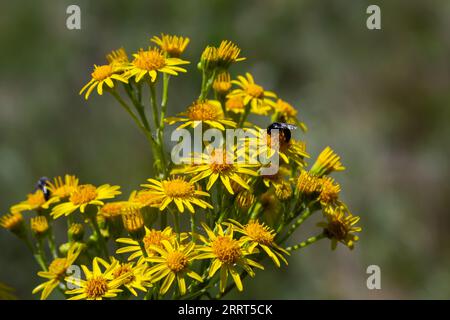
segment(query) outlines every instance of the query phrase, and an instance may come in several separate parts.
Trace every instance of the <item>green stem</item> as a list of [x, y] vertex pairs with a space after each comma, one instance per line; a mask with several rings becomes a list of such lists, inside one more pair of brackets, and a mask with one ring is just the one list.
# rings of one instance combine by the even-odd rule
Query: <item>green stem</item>
[[109, 258], [109, 254], [104, 237], [102, 235], [95, 215], [89, 217], [93, 228], [95, 232], [98, 242], [100, 245], [101, 249], [103, 252], [105, 258]]
[[195, 242], [195, 236], [196, 230], [195, 232], [196, 226], [195, 215], [193, 214], [192, 213], [190, 217], [191, 227], [191, 236], [192, 242]]
[[155, 129], [159, 131], [159, 130], [158, 111], [156, 99], [156, 93], [155, 84], [153, 83], [149, 80], [150, 94], [150, 101], [153, 113], [153, 118]]
[[305, 247], [316, 242], [321, 239], [325, 238], [325, 236], [323, 233], [316, 236], [311, 237], [304, 241], [296, 245], [286, 248], [286, 250], [290, 251], [294, 251]]
[[251, 103], [249, 102], [245, 107], [244, 113], [243, 113], [238, 126], [239, 128], [243, 128], [243, 126], [250, 112], [251, 107]]
[[44, 271], [47, 271], [47, 265], [45, 255], [43, 248], [42, 239], [37, 239], [36, 247], [37, 251], [35, 254], [35, 256], [36, 260], [41, 267]]
[[280, 241], [279, 243], [282, 243], [287, 240], [298, 227], [302, 224], [303, 224], [306, 219], [312, 215], [313, 211], [310, 210], [310, 208], [306, 208], [302, 215], [291, 225], [289, 229], [285, 235]]
[[174, 213], [173, 211], [174, 221], [174, 227], [176, 234], [178, 243], [180, 240], [180, 228], [179, 215], [177, 211], [175, 211]]
[[199, 97], [199, 100], [205, 100], [211, 88], [215, 78], [216, 72], [216, 70], [214, 70], [210, 76], [209, 78], [206, 72], [203, 73], [202, 82], [202, 88], [201, 93]]
[[167, 214], [164, 212], [160, 212], [161, 215], [160, 220], [161, 218], [160, 222], [160, 226], [161, 230], [164, 230], [166, 228], [167, 224]]

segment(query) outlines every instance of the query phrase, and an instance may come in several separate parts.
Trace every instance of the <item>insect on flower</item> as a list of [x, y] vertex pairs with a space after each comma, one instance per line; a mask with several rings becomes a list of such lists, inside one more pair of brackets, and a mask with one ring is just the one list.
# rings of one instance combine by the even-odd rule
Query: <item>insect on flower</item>
[[270, 125], [269, 125], [267, 129], [267, 133], [270, 135], [272, 134], [272, 130], [276, 129], [280, 131], [280, 137], [283, 141], [284, 142], [289, 142], [291, 138], [291, 130], [293, 130], [297, 129], [297, 126], [291, 124], [275, 122]]

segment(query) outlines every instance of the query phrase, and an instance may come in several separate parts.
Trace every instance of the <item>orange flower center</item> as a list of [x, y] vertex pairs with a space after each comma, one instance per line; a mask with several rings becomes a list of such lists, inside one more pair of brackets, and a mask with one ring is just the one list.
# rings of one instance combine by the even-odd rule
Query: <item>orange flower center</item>
[[95, 68], [93, 72], [91, 74], [92, 78], [98, 81], [101, 81], [109, 77], [113, 74], [113, 67], [110, 65], [104, 65], [100, 66], [95, 66]]
[[72, 193], [70, 197], [70, 201], [75, 205], [79, 205], [86, 204], [96, 199], [97, 197], [97, 191], [96, 187], [90, 184], [85, 184], [87, 185], [81, 185], [76, 188]]
[[151, 230], [143, 239], [144, 244], [148, 254], [152, 254], [155, 252], [149, 247], [152, 245], [159, 247], [163, 247], [161, 241], [164, 240], [171, 240], [160, 231], [158, 230]]
[[263, 98], [264, 96], [264, 88], [256, 84], [249, 84], [246, 89], [247, 94], [255, 98]]
[[186, 256], [182, 252], [176, 251], [172, 252], [170, 252], [167, 256], [166, 261], [167, 267], [174, 272], [179, 272], [183, 270], [186, 266], [188, 264], [188, 260]]
[[132, 271], [133, 271], [129, 264], [123, 264], [113, 272], [113, 274], [114, 278], [118, 278], [123, 275], [129, 273], [129, 276], [126, 277], [124, 281], [124, 284], [128, 284], [135, 280], [135, 277]]
[[226, 153], [220, 150], [215, 150], [212, 154], [210, 160], [210, 167], [212, 171], [216, 173], [220, 173], [228, 171], [232, 169], [233, 168], [233, 164], [231, 163], [227, 163], [226, 158]]
[[58, 278], [64, 276], [67, 269], [67, 259], [65, 258], [56, 258], [56, 259], [52, 261], [49, 267], [49, 272], [53, 274]]
[[100, 212], [104, 217], [109, 218], [115, 217], [121, 215], [122, 212], [124, 208], [127, 204], [127, 202], [111, 202], [113, 203], [108, 203], [106, 204], [101, 208]]
[[187, 182], [182, 179], [178, 178], [179, 179], [167, 180], [163, 181], [162, 183], [165, 193], [168, 197], [177, 198], [188, 198], [193, 196], [195, 192], [195, 189], [193, 185]]
[[37, 190], [35, 193], [29, 194], [28, 193], [27, 200], [28, 204], [33, 207], [39, 207], [46, 202], [44, 195], [44, 194], [41, 190]]
[[150, 71], [154, 70], [158, 70], [166, 66], [166, 61], [163, 55], [160, 51], [156, 49], [151, 49], [153, 50], [144, 51], [140, 51], [135, 59], [134, 58], [133, 64], [138, 68], [144, 70]]
[[85, 292], [88, 298], [93, 299], [102, 297], [107, 293], [108, 289], [108, 285], [107, 281], [104, 277], [100, 276], [89, 279], [86, 283], [85, 290]]
[[219, 120], [223, 118], [222, 110], [216, 106], [207, 102], [197, 102], [187, 108], [186, 115], [190, 120], [196, 121]]
[[237, 96], [235, 97], [233, 97], [227, 100], [226, 104], [226, 108], [229, 110], [237, 111], [244, 110], [244, 105], [243, 100], [241, 97]]
[[257, 222], [251, 222], [246, 225], [245, 225], [244, 229], [248, 236], [258, 243], [266, 245], [271, 245], [273, 242], [274, 235], [272, 234], [262, 225]]
[[212, 244], [212, 248], [213, 252], [220, 261], [227, 264], [235, 264], [242, 255], [242, 253], [239, 244], [236, 240], [226, 236], [220, 236], [215, 239]]
[[160, 200], [156, 194], [150, 192], [144, 191], [140, 191], [142, 192], [137, 193], [135, 199], [134, 199], [136, 202], [145, 206], [148, 206], [159, 203], [161, 201]]

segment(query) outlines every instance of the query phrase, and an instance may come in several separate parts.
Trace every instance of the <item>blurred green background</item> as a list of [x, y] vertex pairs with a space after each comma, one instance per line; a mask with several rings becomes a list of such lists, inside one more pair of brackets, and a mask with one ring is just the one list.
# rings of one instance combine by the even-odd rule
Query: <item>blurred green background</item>
[[[343, 197], [354, 213], [362, 216], [361, 225], [364, 229], [353, 253], [343, 246], [332, 252], [326, 240], [300, 251], [292, 257], [288, 268], [259, 272], [253, 281], [246, 281], [244, 294], [229, 297], [246, 298], [311, 299], [450, 298], [449, 138], [450, 100], [450, 1], [343, 1], [291, 0], [219, 1], [89, 1], [3, 1], [0, 7], [0, 71], [0, 213], [6, 213], [10, 205], [24, 199], [39, 177], [74, 173], [86, 182], [120, 184], [125, 194], [135, 188], [151, 174], [150, 156], [144, 139], [112, 97], [92, 95], [88, 102], [78, 95], [79, 89], [89, 80], [92, 64], [104, 63], [104, 54], [123, 45], [129, 52], [148, 46], [150, 37], [164, 32], [188, 36], [192, 39], [184, 58], [191, 61], [188, 75], [180, 75], [172, 83], [169, 107], [171, 115], [185, 108], [198, 93], [200, 78], [195, 66], [202, 49], [208, 44], [218, 44], [221, 39], [229, 39], [238, 44], [247, 60], [233, 67], [233, 73], [251, 71], [260, 83], [297, 107], [301, 118], [310, 127], [306, 138], [309, 152], [314, 156], [329, 144], [340, 154], [347, 171], [335, 175], [343, 188]], [[0, 281], [14, 287], [19, 298], [31, 299], [31, 289], [41, 281], [36, 277], [37, 267], [24, 245], [8, 232], [0, 230]], [[366, 28], [366, 9], [369, 4], [379, 4], [382, 11], [382, 31], [371, 31]], [[66, 7], [78, 3], [82, 12], [82, 31], [66, 29]], [[380, 266], [382, 290], [368, 290], [366, 268], [373, 264]], [[316, 217], [295, 236], [299, 242], [315, 232]]]

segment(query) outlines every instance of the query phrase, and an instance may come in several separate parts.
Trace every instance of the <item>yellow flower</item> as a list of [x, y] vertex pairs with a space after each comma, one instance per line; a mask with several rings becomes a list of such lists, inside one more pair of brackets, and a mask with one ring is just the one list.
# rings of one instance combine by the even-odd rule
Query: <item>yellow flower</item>
[[195, 101], [192, 105], [188, 107], [186, 111], [179, 114], [178, 117], [170, 117], [165, 120], [171, 125], [177, 122], [185, 122], [176, 129], [178, 130], [190, 126], [194, 128], [198, 126], [200, 123], [204, 123], [210, 126], [221, 130], [225, 130], [225, 126], [236, 127], [236, 123], [234, 121], [225, 119], [220, 102], [215, 100], [206, 100], [202, 101]]
[[274, 230], [263, 224], [262, 224], [255, 220], [250, 221], [244, 225], [235, 220], [230, 219], [231, 223], [232, 221], [231, 227], [237, 232], [238, 232], [244, 235], [239, 239], [249, 245], [247, 248], [250, 253], [252, 253], [256, 247], [260, 247], [273, 261], [277, 267], [280, 267], [280, 259], [287, 265], [287, 261], [283, 255], [284, 254], [289, 256], [289, 252], [277, 245], [274, 239], [276, 235]]
[[14, 212], [12, 213], [6, 214], [0, 217], [0, 226], [18, 235], [22, 233], [24, 227], [23, 223], [24, 223], [22, 214], [19, 212]]
[[292, 195], [292, 189], [291, 184], [287, 181], [282, 180], [279, 184], [277, 184], [274, 186], [275, 190], [275, 194], [277, 197], [279, 199], [283, 201], [289, 199]]
[[[142, 240], [146, 253], [150, 257], [156, 254], [152, 247], [153, 246], [158, 246], [162, 248], [162, 241], [165, 240], [172, 242], [176, 240], [176, 235], [173, 231], [171, 227], [167, 227], [163, 230], [149, 229], [145, 226], [145, 235]], [[129, 245], [116, 250], [116, 253], [120, 254], [125, 253], [133, 253], [128, 257], [128, 261], [130, 261], [139, 258], [139, 262], [141, 262], [143, 255], [142, 250], [140, 246], [138, 241], [128, 238], [120, 238], [116, 240], [116, 242]], [[185, 239], [187, 237], [184, 233], [181, 238]]]
[[197, 190], [194, 183], [185, 181], [184, 178], [177, 178], [175, 177], [160, 181], [153, 179], [148, 179], [149, 184], [143, 184], [140, 186], [149, 188], [148, 192], [158, 196], [161, 203], [159, 207], [160, 211], [164, 210], [173, 201], [180, 212], [184, 212], [184, 206], [192, 213], [195, 212], [193, 205], [194, 204], [204, 209], [207, 208], [213, 208], [210, 204], [199, 198], [203, 196], [209, 197], [210, 195], [206, 192]]
[[334, 204], [338, 204], [338, 200], [339, 194], [341, 189], [339, 184], [335, 182], [335, 180], [330, 177], [324, 177], [320, 179], [320, 193], [318, 198], [321, 204], [325, 206], [333, 205]]
[[124, 83], [128, 83], [128, 80], [123, 76], [118, 73], [123, 72], [123, 68], [118, 66], [114, 64], [109, 64], [107, 65], [102, 65], [100, 66], [94, 65], [94, 69], [91, 75], [92, 79], [79, 91], [80, 96], [86, 90], [85, 99], [87, 100], [92, 91], [96, 88], [99, 95], [103, 95], [103, 88], [104, 82], [110, 88], [114, 87], [114, 80], [120, 81]]
[[32, 218], [31, 219], [31, 228], [35, 234], [39, 236], [42, 235], [47, 232], [47, 231], [49, 227], [48, 222], [45, 216], [37, 216]]
[[278, 136], [278, 139], [274, 139], [271, 134], [268, 133], [267, 130], [263, 130], [257, 126], [255, 129], [249, 129], [248, 131], [249, 135], [245, 139], [251, 147], [257, 152], [253, 152], [249, 155], [254, 159], [258, 157], [263, 156], [269, 160], [277, 155], [284, 163], [288, 164], [292, 161], [300, 166], [304, 166], [304, 158], [308, 158], [310, 157], [306, 150], [306, 146], [304, 142], [296, 140], [292, 138], [288, 141], [284, 140], [281, 132]]
[[[206, 154], [202, 153], [194, 159], [194, 163], [201, 163], [192, 166], [191, 168], [186, 169], [186, 174], [196, 174], [191, 180], [192, 183], [209, 177], [209, 178], [206, 188], [209, 191], [217, 180], [219, 178], [230, 194], [234, 194], [234, 191], [231, 185], [231, 180], [248, 190], [250, 187], [244, 179], [244, 176], [256, 176], [259, 174], [251, 169], [258, 166], [258, 164], [248, 164], [238, 163], [236, 155], [220, 149], [215, 149]], [[227, 158], [233, 160], [227, 162]]]
[[236, 89], [231, 92], [228, 96], [229, 98], [234, 97], [242, 97], [244, 105], [250, 103], [251, 109], [249, 110], [253, 113], [261, 115], [267, 115], [270, 110], [274, 107], [275, 103], [269, 98], [276, 98], [276, 94], [270, 91], [266, 91], [263, 87], [255, 83], [254, 79], [250, 73], [246, 73], [246, 77], [238, 76], [238, 80], [233, 80], [232, 83], [238, 85], [241, 89]]
[[222, 40], [217, 50], [217, 66], [220, 68], [226, 69], [233, 63], [245, 60], [247, 58], [241, 57], [239, 57], [240, 51], [241, 51], [239, 47], [230, 41], [224, 40]]
[[105, 218], [109, 219], [121, 216], [127, 208], [128, 208], [134, 205], [132, 203], [128, 201], [116, 201], [114, 202], [106, 203], [100, 208], [98, 213], [104, 217]]
[[238, 207], [244, 210], [248, 209], [254, 204], [256, 200], [255, 195], [249, 190], [244, 190], [238, 192], [236, 196], [235, 201]]
[[232, 85], [231, 81], [231, 77], [229, 73], [225, 71], [216, 76], [216, 77], [213, 83], [213, 88], [218, 94], [222, 95], [226, 95], [229, 91], [230, 90]]
[[151, 41], [158, 45], [163, 51], [167, 53], [170, 57], [179, 58], [186, 48], [190, 40], [189, 38], [185, 37], [169, 35], [161, 34], [160, 38], [156, 36], [152, 37]]
[[328, 221], [319, 223], [316, 225], [324, 229], [324, 235], [331, 239], [331, 245], [333, 250], [336, 249], [338, 241], [342, 243], [351, 249], [355, 248], [354, 247], [354, 243], [360, 238], [353, 233], [360, 232], [363, 228], [354, 226], [361, 218], [357, 216], [353, 216], [344, 206], [340, 206], [335, 208], [330, 208], [329, 207], [325, 215], [327, 220]]
[[137, 207], [127, 207], [123, 213], [122, 216], [123, 225], [133, 239], [137, 240], [141, 240], [145, 235], [144, 222], [144, 218], [139, 208]]
[[116, 258], [112, 257], [111, 258], [112, 263], [108, 263], [108, 262], [100, 258], [98, 258], [99, 263], [103, 265], [106, 269], [110, 269], [112, 264], [115, 264], [116, 266], [113, 270], [112, 274], [114, 279], [117, 279], [121, 277], [125, 274], [129, 274], [123, 281], [122, 285], [126, 287], [129, 292], [135, 296], [138, 296], [136, 289], [147, 293], [147, 288], [152, 286], [152, 280], [151, 275], [147, 266], [145, 263], [137, 264], [133, 262], [123, 263], [119, 262]]
[[320, 184], [321, 182], [319, 178], [305, 170], [302, 170], [297, 180], [297, 188], [300, 193], [309, 195], [319, 191], [320, 189]]
[[79, 179], [75, 176], [66, 174], [63, 181], [63, 178], [59, 176], [54, 178], [53, 181], [47, 181], [47, 187], [50, 192], [51, 198], [42, 206], [47, 207], [51, 204], [55, 203], [68, 198], [71, 194], [77, 187], [79, 183]]
[[264, 185], [269, 188], [271, 184], [275, 187], [278, 185], [282, 184], [285, 180], [289, 178], [291, 173], [290, 169], [285, 166], [280, 166], [278, 170], [275, 174], [271, 175], [262, 175]]
[[298, 126], [305, 132], [307, 131], [307, 128], [305, 124], [297, 119], [297, 115], [298, 111], [290, 104], [282, 99], [278, 99], [275, 104], [274, 108], [277, 114], [276, 118], [280, 122], [288, 123], [297, 125]]
[[52, 261], [49, 266], [48, 271], [42, 271], [38, 272], [38, 276], [49, 280], [37, 286], [31, 293], [35, 294], [42, 291], [40, 299], [45, 300], [51, 293], [64, 279], [67, 271], [70, 266], [75, 262], [82, 250], [84, 246], [77, 244], [73, 244], [69, 249], [66, 257], [62, 258], [57, 258]]
[[155, 82], [157, 77], [157, 72], [166, 73], [172, 75], [178, 75], [178, 72], [186, 72], [186, 69], [179, 67], [179, 65], [187, 64], [190, 62], [175, 58], [169, 58], [165, 57], [162, 51], [156, 48], [148, 48], [150, 49], [145, 51], [142, 49], [135, 54], [133, 54], [134, 59], [128, 67], [126, 73], [127, 77], [135, 77], [135, 81], [138, 82], [142, 80], [148, 74], [151, 82]]
[[102, 200], [109, 199], [113, 198], [121, 193], [121, 192], [117, 190], [121, 188], [118, 186], [112, 186], [108, 184], [105, 184], [99, 187], [89, 184], [82, 185], [78, 185], [72, 192], [67, 202], [62, 203], [54, 207], [51, 213], [52, 217], [56, 219], [57, 218], [63, 215], [67, 216], [74, 212], [75, 210], [79, 209], [81, 213], [84, 213], [85, 209], [88, 205], [93, 205], [100, 206], [104, 204]]
[[185, 295], [187, 290], [185, 277], [187, 276], [201, 283], [203, 280], [198, 274], [189, 268], [189, 264], [196, 259], [198, 253], [195, 249], [195, 243], [190, 243], [187, 245], [181, 245], [176, 242], [171, 243], [166, 240], [162, 240], [162, 246], [152, 246], [150, 247], [159, 254], [146, 259], [147, 261], [156, 264], [149, 269], [149, 271], [153, 277], [153, 282], [157, 282], [163, 280], [160, 289], [160, 294], [164, 295], [170, 288], [176, 279], [180, 295]]
[[117, 50], [114, 50], [107, 55], [106, 57], [109, 64], [115, 66], [122, 67], [128, 64], [129, 62], [128, 56], [124, 48], [122, 47]]
[[79, 300], [83, 299], [90, 300], [101, 300], [105, 298], [114, 298], [119, 293], [123, 291], [119, 288], [125, 283], [130, 275], [130, 273], [124, 273], [117, 277], [114, 276], [114, 272], [118, 266], [118, 262], [117, 260], [110, 264], [108, 268], [102, 272], [99, 265], [100, 260], [97, 256], [93, 261], [93, 268], [91, 272], [85, 265], [81, 266], [87, 280], [77, 279], [73, 277], [65, 277], [66, 282], [79, 287], [78, 289], [68, 290], [65, 293], [69, 295], [76, 295], [69, 298], [69, 300]]
[[211, 279], [220, 268], [220, 282], [219, 286], [220, 292], [224, 292], [227, 284], [228, 274], [230, 274], [239, 291], [243, 291], [243, 285], [238, 270], [238, 266], [247, 272], [252, 278], [255, 274], [252, 267], [256, 267], [264, 271], [264, 267], [258, 263], [246, 257], [251, 254], [244, 246], [245, 242], [243, 241], [239, 241], [233, 238], [233, 228], [228, 228], [225, 233], [221, 225], [217, 225], [217, 235], [207, 225], [202, 224], [207, 234], [208, 238], [200, 235], [200, 239], [204, 244], [204, 246], [199, 247], [198, 250], [203, 252], [198, 255], [196, 259], [212, 259], [211, 265], [210, 265], [208, 277]]
[[157, 207], [161, 204], [161, 200], [159, 196], [147, 190], [142, 190], [138, 191], [133, 191], [130, 196], [128, 201], [141, 207]]
[[225, 105], [226, 110], [237, 114], [244, 113], [245, 109], [244, 100], [241, 96], [233, 96], [235, 97], [231, 97], [226, 100]]
[[27, 195], [27, 200], [21, 202], [11, 207], [11, 212], [15, 213], [18, 212], [37, 210], [45, 209], [48, 208], [48, 204], [49, 204], [45, 198], [45, 196], [42, 190], [38, 189], [36, 191]]
[[313, 165], [310, 171], [314, 174], [320, 177], [321, 176], [328, 174], [334, 171], [341, 171], [345, 170], [345, 168], [340, 161], [340, 157], [329, 147], [327, 146], [319, 155], [316, 161]]
[[69, 238], [69, 239], [73, 239], [75, 241], [81, 241], [84, 235], [84, 228], [83, 224], [78, 223], [74, 223], [72, 224], [71, 224], [68, 230]]
[[200, 65], [203, 70], [207, 70], [209, 71], [213, 70], [216, 66], [217, 65], [218, 55], [217, 48], [212, 46], [207, 46], [202, 53]]

